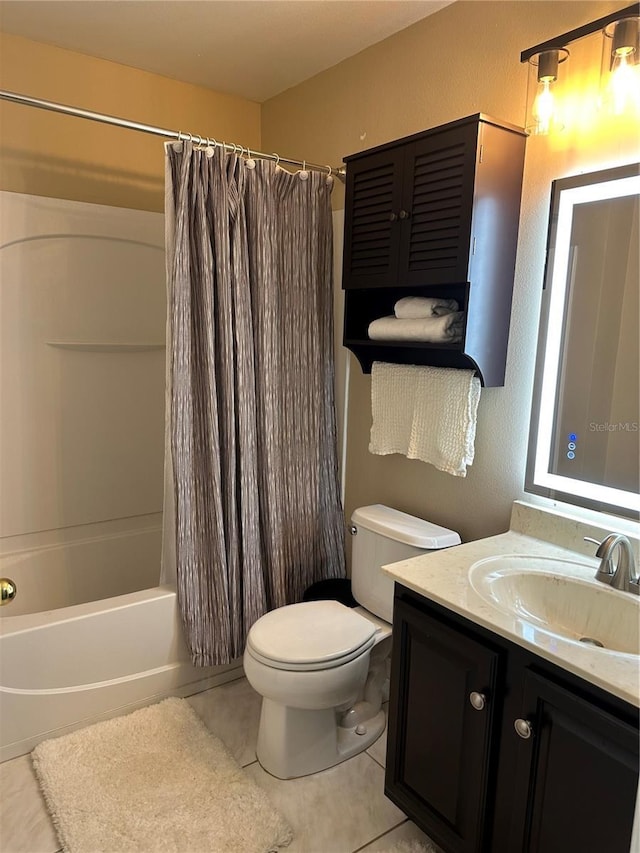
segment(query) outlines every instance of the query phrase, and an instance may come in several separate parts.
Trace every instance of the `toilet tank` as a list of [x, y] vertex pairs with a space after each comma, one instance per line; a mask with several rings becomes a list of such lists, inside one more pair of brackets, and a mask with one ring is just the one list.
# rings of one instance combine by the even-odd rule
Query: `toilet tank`
[[356, 509], [351, 516], [352, 570], [352, 594], [360, 605], [387, 622], [392, 623], [394, 580], [382, 572], [381, 566], [420, 555], [426, 552], [460, 544], [460, 537], [454, 531], [382, 505], [372, 505]]

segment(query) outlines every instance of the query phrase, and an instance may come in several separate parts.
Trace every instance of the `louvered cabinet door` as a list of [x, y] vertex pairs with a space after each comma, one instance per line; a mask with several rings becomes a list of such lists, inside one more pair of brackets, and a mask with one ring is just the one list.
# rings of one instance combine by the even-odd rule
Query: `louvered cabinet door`
[[397, 284], [398, 264], [400, 241], [400, 215], [404, 150], [396, 148], [353, 161], [348, 166], [345, 205], [345, 240], [343, 260], [343, 288], [363, 288], [393, 286]]
[[402, 207], [403, 217], [401, 236], [399, 282], [406, 285], [434, 285], [460, 283], [468, 280], [476, 157], [478, 145], [478, 123], [474, 122], [431, 135], [406, 148]]

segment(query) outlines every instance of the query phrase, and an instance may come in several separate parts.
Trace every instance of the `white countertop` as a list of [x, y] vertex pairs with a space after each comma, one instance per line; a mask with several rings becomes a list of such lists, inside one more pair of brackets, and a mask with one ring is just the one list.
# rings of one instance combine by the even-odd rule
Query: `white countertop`
[[[442, 606], [499, 635], [640, 708], [640, 656], [603, 650], [545, 632], [529, 622], [501, 610], [484, 599], [473, 589], [469, 581], [469, 568], [478, 561], [490, 557], [509, 554], [577, 561], [595, 573], [599, 561], [543, 540], [512, 530], [507, 533], [423, 555], [383, 567], [384, 571], [396, 581]], [[617, 593], [625, 596], [632, 593]]]

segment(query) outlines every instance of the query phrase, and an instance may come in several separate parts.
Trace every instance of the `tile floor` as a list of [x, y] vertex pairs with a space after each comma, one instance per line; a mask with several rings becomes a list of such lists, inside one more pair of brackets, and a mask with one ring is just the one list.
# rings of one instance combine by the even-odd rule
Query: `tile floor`
[[[373, 853], [386, 850], [400, 840], [429, 840], [383, 794], [386, 732], [366, 751], [335, 767], [301, 779], [282, 781], [267, 774], [257, 762], [255, 750], [261, 700], [245, 679], [241, 678], [187, 699], [212, 732], [224, 742], [252, 779], [262, 787], [293, 828], [294, 840], [285, 851], [292, 853]], [[27, 755], [0, 764], [0, 853], [56, 853], [60, 848]]]

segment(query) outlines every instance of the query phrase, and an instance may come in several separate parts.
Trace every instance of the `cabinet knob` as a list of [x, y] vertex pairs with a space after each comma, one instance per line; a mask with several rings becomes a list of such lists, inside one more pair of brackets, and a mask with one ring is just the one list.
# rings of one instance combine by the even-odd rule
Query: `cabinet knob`
[[401, 210], [399, 214], [399, 219], [404, 220], [408, 219], [410, 215], [408, 211], [402, 210]]
[[532, 737], [533, 733], [533, 728], [530, 722], [524, 719], [519, 718], [515, 720], [514, 725], [515, 730], [519, 737], [524, 739], [528, 739]]
[[470, 693], [469, 698], [470, 703], [475, 710], [480, 711], [484, 709], [486, 704], [486, 697], [484, 694], [474, 691]]
[[392, 222], [396, 221], [398, 217], [396, 213], [392, 212], [389, 216], [389, 221]]

